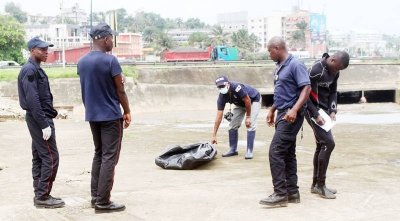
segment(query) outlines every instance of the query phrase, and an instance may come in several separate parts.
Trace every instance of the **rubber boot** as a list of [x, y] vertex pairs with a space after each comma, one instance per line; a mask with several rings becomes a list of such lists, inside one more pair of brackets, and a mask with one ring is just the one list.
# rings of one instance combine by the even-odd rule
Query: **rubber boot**
[[245, 159], [252, 159], [253, 157], [253, 151], [255, 136], [256, 131], [247, 131], [247, 151], [245, 157]]
[[229, 151], [223, 154], [222, 153], [222, 157], [229, 157], [233, 156], [238, 155], [237, 149], [238, 141], [238, 130], [236, 129], [232, 129], [228, 131], [229, 133], [229, 143], [230, 147]]

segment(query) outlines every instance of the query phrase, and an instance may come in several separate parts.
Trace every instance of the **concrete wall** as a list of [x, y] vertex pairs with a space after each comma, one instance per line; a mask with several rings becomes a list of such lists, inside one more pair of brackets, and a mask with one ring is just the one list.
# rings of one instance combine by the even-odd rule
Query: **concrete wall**
[[[274, 65], [264, 65], [266, 66], [242, 67], [231, 67], [227, 66], [217, 67], [188, 67], [144, 68], [139, 68], [139, 78], [136, 80], [128, 79], [126, 86], [126, 90], [129, 95], [130, 102], [134, 111], [158, 111], [180, 109], [184, 109], [215, 108], [218, 92], [214, 85], [214, 81], [218, 75], [226, 75], [232, 80], [249, 84], [257, 88], [263, 93], [273, 93], [273, 85], [272, 76], [275, 69]], [[339, 90], [344, 91], [353, 91], [367, 89], [398, 89], [400, 86], [400, 65], [350, 65], [348, 69], [342, 72], [339, 81]], [[54, 97], [55, 105], [60, 106], [68, 106], [81, 104], [81, 99], [79, 79], [58, 79], [51, 80], [50, 84]], [[17, 83], [15, 82], [0, 82], [0, 96], [17, 99]], [[399, 103], [399, 92], [397, 92], [397, 100]]]

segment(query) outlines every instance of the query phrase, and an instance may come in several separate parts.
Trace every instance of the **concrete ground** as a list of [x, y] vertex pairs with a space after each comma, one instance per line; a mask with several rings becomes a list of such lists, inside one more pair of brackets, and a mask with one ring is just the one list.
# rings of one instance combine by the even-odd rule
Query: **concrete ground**
[[121, 156], [117, 167], [114, 187], [112, 193], [112, 200], [126, 205], [127, 209], [122, 212], [110, 214], [95, 214], [90, 205], [90, 172], [93, 149], [92, 139], [89, 127], [80, 113], [68, 120], [56, 120], [57, 141], [60, 154], [60, 166], [52, 195], [62, 197], [66, 202], [66, 207], [58, 209], [35, 209], [32, 201], [33, 193], [31, 173], [31, 139], [24, 121], [12, 121], [0, 122], [1, 153], [0, 158], [0, 220], [400, 220], [400, 145], [399, 141], [400, 121], [400, 106], [393, 104], [357, 104], [341, 106], [338, 122], [334, 129], [336, 147], [331, 158], [327, 181], [328, 186], [338, 189], [337, 199], [327, 200], [309, 192], [312, 175], [312, 161], [314, 149], [314, 139], [308, 123], [304, 125], [304, 139], [298, 137], [297, 158], [301, 203], [279, 208], [271, 208], [258, 204], [259, 200], [273, 193], [268, 158], [268, 149], [274, 130], [265, 125], [266, 109], [261, 110], [256, 139], [255, 156], [254, 160], [244, 160], [246, 128], [240, 128], [239, 157], [222, 158], [220, 154], [227, 150], [227, 128], [225, 123], [219, 132], [218, 157], [210, 163], [195, 170], [188, 171], [164, 170], [155, 165], [154, 160], [169, 144], [189, 144], [210, 139], [216, 110], [140, 113], [133, 115], [133, 125], [125, 131]]

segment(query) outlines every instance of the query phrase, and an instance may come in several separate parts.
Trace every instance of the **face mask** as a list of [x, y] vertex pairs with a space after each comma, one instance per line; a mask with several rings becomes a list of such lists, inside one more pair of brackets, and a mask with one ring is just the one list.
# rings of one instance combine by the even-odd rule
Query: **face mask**
[[227, 94], [228, 90], [228, 86], [224, 86], [226, 87], [219, 89], [219, 92], [222, 94]]

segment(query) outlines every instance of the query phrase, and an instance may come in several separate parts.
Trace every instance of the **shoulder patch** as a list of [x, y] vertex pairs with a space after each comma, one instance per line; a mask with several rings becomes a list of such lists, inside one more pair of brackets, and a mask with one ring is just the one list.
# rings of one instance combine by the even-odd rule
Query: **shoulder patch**
[[235, 90], [237, 92], [239, 92], [241, 90], [241, 86], [239, 85], [238, 85]]
[[35, 79], [35, 75], [33, 74], [29, 75], [27, 77], [30, 82], [31, 82]]

